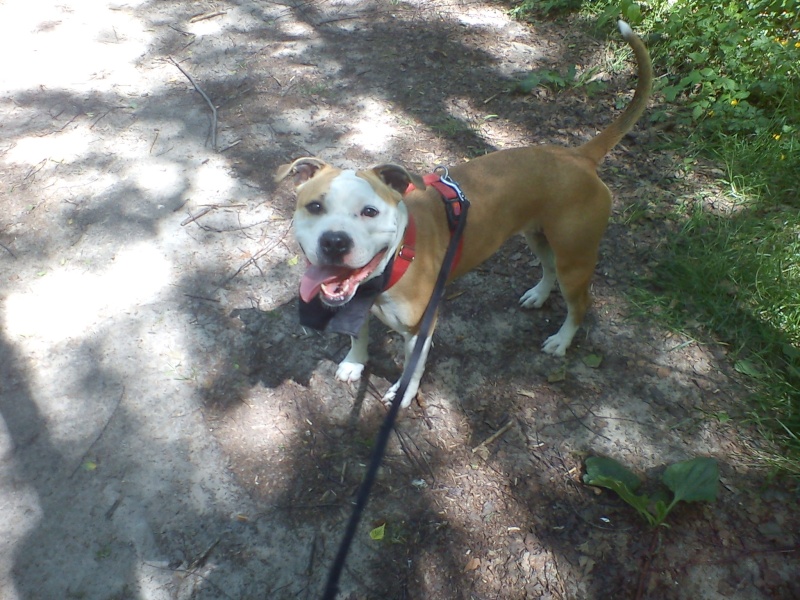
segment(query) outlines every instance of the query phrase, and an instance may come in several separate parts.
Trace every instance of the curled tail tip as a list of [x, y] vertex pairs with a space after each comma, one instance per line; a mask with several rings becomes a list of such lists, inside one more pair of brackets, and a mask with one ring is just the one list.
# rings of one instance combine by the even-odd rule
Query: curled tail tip
[[622, 36], [625, 40], [629, 40], [631, 38], [635, 35], [632, 29], [628, 23], [622, 20], [618, 20], [618, 26]]

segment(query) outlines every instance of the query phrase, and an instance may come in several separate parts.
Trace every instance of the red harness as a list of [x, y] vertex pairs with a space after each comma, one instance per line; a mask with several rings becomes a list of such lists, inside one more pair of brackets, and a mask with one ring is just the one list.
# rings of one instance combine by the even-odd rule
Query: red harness
[[[413, 216], [409, 213], [408, 223], [401, 246], [394, 260], [390, 277], [385, 289], [389, 289], [401, 279], [415, 258], [416, 226]], [[457, 202], [451, 202], [459, 197], [453, 188], [441, 182], [439, 175], [433, 173], [423, 176], [423, 180], [426, 186], [432, 186], [437, 190], [446, 206], [451, 207], [456, 217], [460, 215], [461, 205]], [[458, 246], [451, 270], [455, 270], [461, 257], [464, 241], [462, 236]], [[448, 211], [448, 220], [451, 224], [451, 236], [455, 230]], [[413, 184], [409, 184], [406, 194], [416, 189]]]

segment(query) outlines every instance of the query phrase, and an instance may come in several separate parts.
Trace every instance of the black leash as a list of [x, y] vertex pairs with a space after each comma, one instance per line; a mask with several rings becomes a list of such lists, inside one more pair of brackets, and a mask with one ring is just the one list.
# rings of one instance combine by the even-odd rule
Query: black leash
[[[402, 374], [397, 391], [376, 439], [375, 446], [368, 467], [358, 491], [352, 512], [337, 554], [331, 567], [322, 600], [334, 600], [339, 591], [339, 580], [353, 539], [365, 508], [395, 422], [401, 403], [420, 358], [426, 341], [430, 336], [436, 313], [444, 293], [445, 288], [466, 223], [469, 203], [457, 183], [450, 178], [446, 167], [436, 167], [445, 172], [439, 179], [456, 192], [458, 200], [456, 205], [461, 209], [453, 211], [454, 202], [446, 202], [449, 222], [455, 220], [456, 224], [452, 231], [451, 238], [430, 299], [423, 316], [416, 343]], [[454, 211], [456, 219], [450, 216]]]

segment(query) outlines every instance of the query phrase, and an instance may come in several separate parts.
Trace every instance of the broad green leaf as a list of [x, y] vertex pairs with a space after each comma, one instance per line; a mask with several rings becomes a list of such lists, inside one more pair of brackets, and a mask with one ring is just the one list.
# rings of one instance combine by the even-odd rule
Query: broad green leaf
[[668, 86], [662, 89], [664, 94], [665, 98], [668, 102], [674, 102], [678, 94], [682, 92], [684, 88], [677, 86]]
[[591, 485], [607, 488], [618, 494], [620, 498], [636, 510], [641, 516], [647, 520], [650, 525], [657, 525], [658, 523], [649, 510], [649, 506], [652, 501], [645, 495], [637, 495], [627, 486], [619, 480], [608, 477], [599, 476], [594, 479], [587, 482]]
[[754, 363], [748, 360], [743, 359], [737, 361], [734, 365], [734, 369], [738, 372], [749, 376], [757, 379], [762, 377], [762, 374], [759, 370]]
[[641, 22], [641, 9], [639, 5], [634, 3], [627, 8], [626, 15], [627, 19], [633, 23], [637, 24]]
[[385, 523], [373, 529], [369, 533], [370, 539], [377, 541], [383, 540], [385, 536], [385, 528], [386, 526]]
[[584, 477], [584, 482], [590, 485], [594, 485], [591, 480], [601, 477], [614, 479], [623, 484], [631, 490], [636, 491], [642, 483], [635, 474], [620, 463], [611, 458], [591, 456], [587, 458], [585, 462], [586, 466], [586, 474]]
[[718, 464], [714, 458], [699, 457], [694, 459], [673, 464], [666, 469], [662, 479], [664, 483], [674, 494], [673, 504], [679, 501], [691, 502], [696, 501], [703, 501], [712, 502], [716, 500], [719, 478]]
[[637, 476], [622, 465], [612, 459], [600, 457], [589, 457], [586, 461], [587, 472], [583, 479], [585, 484], [607, 488], [615, 492], [627, 503], [639, 512], [641, 516], [647, 520], [650, 525], [657, 525], [658, 523], [648, 509], [651, 501], [646, 495], [637, 495], [635, 491], [641, 483]]
[[517, 89], [524, 93], [529, 93], [534, 89], [539, 86], [542, 81], [542, 76], [538, 73], [531, 73], [523, 79], [517, 83]]

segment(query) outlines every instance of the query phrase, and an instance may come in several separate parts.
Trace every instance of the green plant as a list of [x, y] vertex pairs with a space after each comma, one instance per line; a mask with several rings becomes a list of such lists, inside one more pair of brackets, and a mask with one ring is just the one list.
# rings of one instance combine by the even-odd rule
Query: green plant
[[631, 506], [653, 527], [664, 525], [667, 516], [679, 501], [689, 502], [700, 501], [712, 502], [716, 500], [719, 476], [717, 464], [714, 459], [701, 457], [673, 464], [666, 469], [661, 480], [673, 494], [672, 500], [667, 504], [668, 497], [662, 493], [657, 493], [650, 497], [635, 492], [641, 485], [640, 479], [632, 472], [620, 463], [612, 459], [603, 457], [589, 457], [586, 461], [586, 473], [583, 479], [587, 485], [603, 487], [614, 491], [627, 503]]
[[592, 79], [599, 69], [593, 68], [579, 73], [576, 65], [570, 65], [564, 75], [554, 70], [544, 69], [532, 71], [514, 84], [514, 92], [529, 93], [537, 87], [541, 86], [556, 90], [563, 88], [583, 88], [590, 96], [604, 88], [605, 84], [601, 81], [597, 81]]

